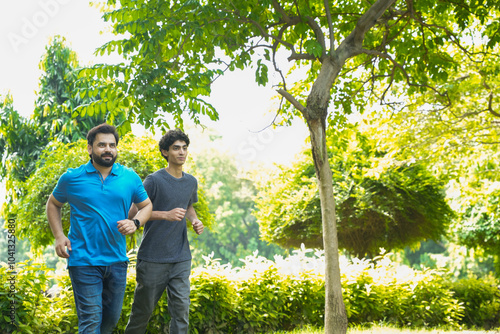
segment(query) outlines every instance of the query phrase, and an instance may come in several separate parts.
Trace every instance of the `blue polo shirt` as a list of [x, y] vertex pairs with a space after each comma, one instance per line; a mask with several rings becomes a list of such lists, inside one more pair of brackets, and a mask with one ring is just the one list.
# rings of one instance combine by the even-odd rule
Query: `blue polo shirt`
[[118, 163], [114, 164], [110, 173], [103, 182], [100, 172], [90, 162], [77, 168], [70, 168], [61, 176], [53, 192], [53, 196], [61, 203], [69, 203], [71, 212], [70, 219], [70, 227], [68, 237], [71, 243], [72, 250], [68, 262], [68, 266], [106, 266], [120, 262], [129, 261], [126, 252], [126, 238], [118, 230], [117, 221], [126, 219], [132, 203], [140, 203], [148, 198], [140, 177], [131, 169], [123, 166]]

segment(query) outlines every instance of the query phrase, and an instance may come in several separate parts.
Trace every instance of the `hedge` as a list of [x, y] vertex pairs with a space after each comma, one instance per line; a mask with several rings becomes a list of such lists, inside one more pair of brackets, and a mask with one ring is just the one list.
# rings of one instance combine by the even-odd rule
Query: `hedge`
[[[276, 257], [273, 262], [255, 254], [246, 258], [242, 267], [233, 268], [229, 265], [223, 265], [210, 256], [205, 257], [206, 265], [192, 270], [191, 283], [190, 333], [257, 333], [287, 330], [307, 325], [322, 327], [324, 314], [324, 253], [303, 248], [287, 258]], [[372, 261], [342, 258], [341, 267], [344, 300], [350, 326], [374, 323], [383, 323], [398, 327], [413, 328], [432, 327], [488, 329], [498, 327], [500, 314], [500, 296], [497, 279], [491, 278], [478, 279], [474, 278], [456, 281], [443, 270], [415, 270], [391, 261], [389, 256], [382, 256]], [[35, 260], [16, 264], [15, 273], [4, 263], [0, 268], [0, 307], [2, 314], [0, 321], [0, 333], [77, 333], [77, 320], [69, 278], [66, 271], [55, 273]], [[169, 317], [165, 294], [158, 304], [149, 322], [148, 333], [165, 333], [168, 326]], [[135, 285], [135, 269], [132, 261], [127, 280], [127, 286], [122, 314], [115, 333], [123, 333], [130, 313]], [[60, 291], [54, 297], [47, 292], [54, 279]]]

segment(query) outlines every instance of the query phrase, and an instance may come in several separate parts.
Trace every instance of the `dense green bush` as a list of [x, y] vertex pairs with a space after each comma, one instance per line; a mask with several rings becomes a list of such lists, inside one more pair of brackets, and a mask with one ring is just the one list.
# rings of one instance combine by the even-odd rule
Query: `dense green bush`
[[235, 304], [234, 299], [236, 295], [233, 284], [225, 277], [219, 274], [209, 275], [207, 272], [199, 274], [193, 282], [191, 296], [191, 312], [190, 323], [192, 328], [196, 328], [199, 333], [224, 333], [237, 327], [235, 322], [233, 305]]
[[448, 276], [438, 270], [431, 270], [417, 271], [405, 266], [397, 265], [384, 256], [373, 261], [355, 261], [344, 266], [348, 273], [343, 275], [344, 298], [350, 324], [362, 324], [376, 322], [384, 322], [400, 327], [460, 327], [463, 314], [463, 307], [448, 288], [447, 283]]
[[[48, 296], [49, 279], [55, 275], [43, 264], [34, 264], [28, 261], [19, 263], [13, 268], [4, 263], [0, 267], [0, 309], [2, 313], [0, 320], [0, 333], [70, 333], [77, 332], [77, 318], [69, 282], [69, 277], [58, 277], [62, 288], [59, 291], [57, 296], [52, 297]], [[15, 318], [13, 323], [10, 315], [13, 310]]]
[[[221, 264], [210, 256], [205, 258], [206, 264], [193, 270], [192, 276], [190, 318], [191, 332], [196, 334], [227, 333], [257, 333], [288, 329], [308, 325], [319, 327], [323, 325], [324, 304], [324, 258], [321, 250], [313, 254], [311, 250], [302, 249], [287, 258], [277, 257], [272, 261], [255, 254], [244, 259], [244, 266], [235, 268]], [[417, 270], [397, 264], [387, 254], [371, 261], [341, 258], [342, 283], [347, 314], [351, 325], [361, 325], [381, 322], [398, 327], [492, 328], [499, 326], [500, 310], [500, 295], [497, 282], [494, 278], [453, 281], [447, 273], [437, 270]], [[67, 274], [57, 275], [43, 265], [28, 263], [17, 264], [15, 282], [15, 294], [10, 294], [9, 269], [5, 263], [0, 269], [1, 278], [0, 305], [3, 316], [0, 320], [0, 333], [75, 333], [77, 325], [70, 282]], [[115, 333], [123, 333], [130, 313], [135, 285], [135, 262], [132, 256], [122, 314]], [[169, 318], [165, 294], [158, 304], [148, 325], [148, 333], [163, 333], [167, 330]], [[57, 296], [47, 296], [49, 281], [56, 278], [61, 289]], [[17, 332], [8, 317], [12, 300], [16, 303], [15, 320], [18, 325]]]
[[460, 322], [469, 328], [483, 328], [485, 329], [496, 328], [500, 326], [500, 294], [498, 281], [491, 277], [483, 279], [470, 278], [449, 283], [449, 289], [454, 292], [454, 296], [464, 307], [464, 316]]

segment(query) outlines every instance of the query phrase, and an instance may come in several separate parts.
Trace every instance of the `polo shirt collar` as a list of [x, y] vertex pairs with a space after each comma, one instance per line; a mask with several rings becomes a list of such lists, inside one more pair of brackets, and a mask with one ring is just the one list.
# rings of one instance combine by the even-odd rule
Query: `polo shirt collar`
[[[85, 164], [85, 169], [87, 173], [97, 173], [97, 170], [93, 165], [91, 160], [90, 159], [86, 165]], [[119, 175], [121, 172], [121, 165], [117, 163], [114, 163], [111, 171], [110, 174], [117, 175]]]

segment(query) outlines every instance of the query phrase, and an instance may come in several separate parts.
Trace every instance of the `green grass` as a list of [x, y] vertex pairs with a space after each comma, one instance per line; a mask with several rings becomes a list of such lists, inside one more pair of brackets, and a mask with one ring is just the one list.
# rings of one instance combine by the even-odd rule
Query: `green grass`
[[[491, 334], [500, 334], [500, 329], [487, 331], [485, 330], [462, 330], [430, 329], [401, 329], [389, 327], [381, 326], [374, 326], [369, 328], [350, 328], [347, 330], [347, 334], [401, 334], [405, 333], [416, 334], [480, 334], [486, 333]], [[307, 327], [303, 329], [297, 329], [293, 331], [281, 331], [270, 333], [268, 334], [324, 334], [324, 328], [319, 328]]]

